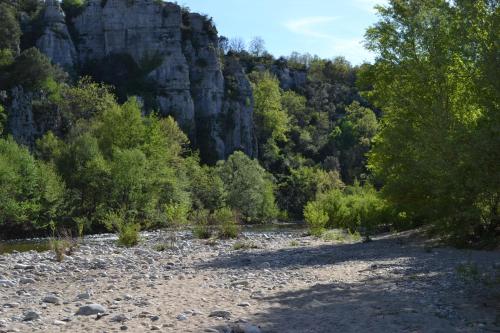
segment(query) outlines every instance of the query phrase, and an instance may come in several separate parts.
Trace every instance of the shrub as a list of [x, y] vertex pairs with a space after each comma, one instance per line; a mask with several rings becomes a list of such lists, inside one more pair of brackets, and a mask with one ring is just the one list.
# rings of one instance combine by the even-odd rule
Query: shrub
[[392, 209], [389, 206], [380, 196], [378, 192], [370, 185], [360, 186], [358, 183], [353, 186], [348, 187], [344, 190], [335, 189], [321, 195], [314, 202], [314, 206], [318, 209], [322, 209], [328, 216], [326, 227], [331, 228], [339, 228], [346, 229], [352, 232], [360, 231], [367, 236], [373, 234], [377, 227], [383, 223], [393, 223], [395, 220]]
[[82, 0], [64, 0], [60, 3], [62, 8], [65, 13], [67, 19], [71, 21], [74, 18], [78, 16], [84, 11], [86, 3], [86, 1]]
[[31, 48], [22, 52], [15, 60], [11, 66], [9, 80], [10, 86], [22, 85], [25, 88], [31, 90], [44, 88], [46, 87], [46, 83], [52, 80], [58, 82], [65, 80], [65, 73], [59, 68], [52, 65], [49, 59], [36, 48]]
[[50, 247], [54, 252], [56, 260], [56, 261], [61, 262], [64, 260], [64, 257], [66, 253], [67, 247], [68, 249], [70, 245], [66, 240], [52, 239], [50, 242]]
[[209, 214], [208, 210], [200, 209], [193, 213], [192, 219], [193, 219], [195, 224], [193, 230], [193, 234], [195, 238], [202, 239], [209, 239], [213, 233], [213, 229], [209, 222]]
[[167, 225], [173, 229], [177, 230], [181, 228], [187, 224], [188, 220], [189, 206], [184, 203], [171, 203], [165, 206], [165, 213], [167, 221]]
[[224, 162], [219, 162], [218, 167], [219, 174], [223, 181], [227, 194], [227, 202], [228, 206], [242, 214], [243, 218], [252, 221], [266, 222], [274, 218], [278, 215], [278, 210], [275, 202], [274, 191], [274, 185], [270, 175], [260, 166], [257, 160], [251, 159], [242, 152], [237, 151]]
[[22, 237], [24, 232], [32, 232], [37, 229], [47, 230], [49, 223], [60, 219], [65, 191], [64, 183], [50, 165], [37, 160], [31, 155], [27, 149], [16, 144], [12, 138], [0, 139], [0, 226], [4, 235], [14, 232], [17, 237]]
[[88, 218], [84, 217], [75, 217], [74, 220], [75, 223], [77, 228], [78, 233], [78, 237], [83, 238], [84, 234], [84, 231], [89, 228], [90, 228], [90, 224], [91, 222]]
[[342, 230], [330, 230], [323, 233], [322, 238], [325, 241], [329, 242], [331, 241], [343, 243], [346, 242], [350, 242], [357, 241], [361, 240], [361, 235], [357, 232], [346, 232]]
[[140, 226], [139, 224], [128, 221], [125, 220], [125, 213], [122, 209], [121, 211], [108, 212], [104, 218], [104, 222], [106, 226], [109, 230], [115, 230], [118, 234], [118, 244], [123, 246], [130, 247], [137, 245], [139, 242], [139, 236]]
[[328, 214], [324, 211], [319, 202], [311, 202], [306, 205], [304, 212], [304, 216], [309, 228], [311, 235], [319, 237], [325, 231], [325, 227], [328, 221]]
[[22, 33], [20, 26], [16, 18], [16, 12], [13, 7], [6, 3], [2, 2], [0, 5], [0, 49], [9, 49], [17, 52], [20, 40]]
[[230, 238], [234, 238], [238, 237], [239, 233], [239, 228], [236, 215], [231, 209], [227, 208], [221, 208], [223, 209], [216, 210], [213, 214], [213, 220], [217, 223], [218, 233], [218, 237], [224, 239]]
[[259, 247], [258, 245], [252, 242], [236, 242], [233, 246], [233, 250], [243, 250], [254, 249], [258, 249]]
[[139, 242], [139, 237], [140, 225], [138, 224], [128, 223], [123, 226], [119, 231], [118, 237], [119, 235], [118, 242], [119, 244], [127, 247], [131, 247], [137, 245]]

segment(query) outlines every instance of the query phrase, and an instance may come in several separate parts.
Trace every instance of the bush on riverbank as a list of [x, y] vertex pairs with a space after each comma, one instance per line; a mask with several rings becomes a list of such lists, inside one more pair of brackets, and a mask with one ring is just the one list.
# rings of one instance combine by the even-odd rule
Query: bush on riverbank
[[375, 229], [382, 224], [391, 224], [396, 220], [393, 211], [386, 201], [381, 198], [379, 194], [372, 186], [367, 184], [363, 186], [356, 185], [347, 187], [343, 190], [335, 189], [319, 195], [317, 199], [307, 204], [304, 213], [305, 218], [310, 228], [311, 233], [318, 236], [322, 234], [325, 228], [337, 228], [349, 230], [351, 232], [360, 232], [368, 236], [374, 233]]

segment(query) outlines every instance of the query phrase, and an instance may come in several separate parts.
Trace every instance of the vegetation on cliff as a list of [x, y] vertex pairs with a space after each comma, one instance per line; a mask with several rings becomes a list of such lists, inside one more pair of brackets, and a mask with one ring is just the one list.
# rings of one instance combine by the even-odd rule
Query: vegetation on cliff
[[[240, 98], [244, 86], [236, 79], [234, 71], [224, 74], [225, 86], [215, 92], [253, 108], [257, 154], [255, 160], [237, 150], [224, 161], [205, 165], [194, 145], [172, 117], [160, 117], [148, 92], [154, 90], [147, 74], [161, 63], [154, 57], [138, 65], [130, 55], [117, 55], [79, 70], [93, 76], [80, 78], [77, 71], [68, 75], [28, 42], [34, 37], [31, 29], [38, 24], [42, 7], [37, 1], [0, 2], [0, 130], [4, 131], [0, 143], [0, 225], [4, 236], [23, 236], [59, 228], [97, 232], [107, 229], [134, 230], [172, 225], [177, 221], [194, 221], [201, 236], [211, 233], [207, 226], [220, 219], [219, 233], [228, 236], [236, 232], [234, 221], [257, 223], [277, 219], [306, 220], [317, 235], [327, 228], [344, 228], [369, 235], [382, 225], [403, 228], [427, 225], [456, 244], [466, 246], [498, 243], [500, 235], [500, 181], [498, 167], [500, 161], [499, 58], [499, 6], [491, 1], [458, 1], [451, 3], [444, 0], [394, 1], [385, 7], [379, 7], [380, 21], [366, 32], [367, 47], [378, 54], [375, 63], [353, 66], [343, 58], [327, 60], [299, 54], [277, 59], [266, 52], [262, 39], [255, 39], [247, 52], [240, 41], [220, 38], [217, 52], [221, 65], [238, 62], [251, 83], [251, 93]], [[9, 136], [10, 110], [14, 101], [9, 91], [20, 85], [26, 93], [39, 93], [29, 106], [40, 113], [49, 108], [60, 116], [58, 132], [46, 132], [29, 150], [16, 144]], [[64, 1], [63, 6], [71, 18], [79, 15], [83, 1]], [[230, 115], [223, 123], [230, 129], [238, 111], [229, 107]], [[206, 59], [196, 59], [196, 76], [207, 67]], [[215, 43], [216, 30], [207, 18], [211, 42]], [[125, 78], [117, 76], [113, 66], [122, 66], [119, 72], [128, 74]], [[218, 122], [212, 119], [203, 124], [211, 128]], [[29, 22], [21, 29], [21, 16]], [[202, 37], [190, 36], [190, 44]]]

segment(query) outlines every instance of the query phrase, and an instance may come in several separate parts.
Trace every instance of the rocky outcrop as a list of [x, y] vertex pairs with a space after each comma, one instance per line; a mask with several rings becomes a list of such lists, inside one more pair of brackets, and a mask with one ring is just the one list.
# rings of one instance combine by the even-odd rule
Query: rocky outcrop
[[226, 156], [226, 151], [224, 138], [226, 134], [220, 123], [223, 119], [222, 106], [224, 95], [224, 82], [219, 55], [218, 37], [215, 28], [204, 16], [197, 14], [185, 14], [183, 18], [183, 31], [184, 29], [183, 51], [190, 68], [189, 74], [191, 87], [191, 94], [195, 107], [196, 113], [195, 117], [197, 126], [196, 139], [205, 160], [213, 160], [220, 156]]
[[226, 136], [226, 142], [225, 140], [226, 153], [237, 150], [240, 150], [249, 155], [257, 154], [257, 142], [254, 131], [253, 122], [253, 114], [254, 102], [252, 88], [243, 68], [237, 59], [232, 57], [226, 57], [224, 68], [225, 88], [225, 95], [223, 108], [224, 118], [227, 122], [223, 125]]
[[11, 97], [12, 101], [8, 111], [8, 127], [11, 134], [17, 142], [26, 146], [33, 148], [36, 140], [49, 131], [56, 131], [62, 127], [62, 118], [58, 109], [53, 106], [47, 98], [44, 93], [25, 92], [22, 87], [14, 87], [11, 92]]
[[290, 90], [301, 91], [305, 88], [307, 81], [307, 73], [306, 71], [290, 69], [291, 68], [275, 65], [271, 67], [271, 71], [278, 79], [280, 83], [280, 87], [284, 90]]
[[65, 22], [65, 15], [59, 5], [58, 0], [47, 0], [43, 15], [44, 29], [42, 36], [37, 40], [36, 44], [37, 48], [47, 55], [54, 63], [60, 65], [62, 68], [71, 69], [76, 65], [76, 59], [77, 53]]
[[[172, 115], [189, 135], [194, 146], [200, 149], [203, 160], [210, 163], [226, 157], [237, 149], [242, 150], [251, 156], [255, 156], [255, 144], [253, 138], [253, 100], [249, 82], [242, 70], [232, 63], [229, 67], [234, 71], [234, 75], [229, 75], [231, 80], [235, 79], [237, 86], [235, 90], [244, 94], [238, 98], [227, 99], [226, 81], [218, 43], [217, 30], [206, 16], [186, 12], [176, 4], [152, 0], [88, 0], [86, 6], [80, 15], [73, 19], [73, 40], [71, 39], [58, 3], [54, 0], [46, 0], [45, 21], [45, 32], [36, 44], [54, 62], [63, 66], [82, 67], [89, 63], [102, 60], [114, 55], [126, 55], [132, 58], [140, 69], [149, 68], [146, 77], [153, 85], [154, 100], [160, 114], [164, 116]], [[152, 63], [156, 64], [153, 68], [147, 67]]]

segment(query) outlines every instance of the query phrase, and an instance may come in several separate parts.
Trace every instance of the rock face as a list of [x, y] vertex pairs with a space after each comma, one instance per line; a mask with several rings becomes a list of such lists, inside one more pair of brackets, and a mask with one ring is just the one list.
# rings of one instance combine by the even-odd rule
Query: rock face
[[278, 79], [280, 83], [280, 87], [284, 90], [297, 90], [299, 91], [303, 89], [306, 84], [307, 80], [307, 71], [295, 70], [285, 67], [274, 65], [271, 69], [271, 71]]
[[36, 139], [41, 137], [50, 130], [57, 132], [62, 126], [62, 118], [60, 112], [51, 105], [44, 93], [25, 92], [22, 87], [17, 87], [11, 90], [12, 101], [9, 108], [8, 127], [10, 132], [15, 140], [19, 143], [32, 148], [34, 146]]
[[[256, 146], [253, 133], [253, 97], [248, 79], [234, 59], [227, 66], [223, 66], [224, 57], [219, 49], [217, 30], [206, 16], [186, 12], [176, 4], [152, 0], [89, 0], [81, 14], [72, 20], [72, 37], [68, 32], [63, 13], [56, 0], [47, 0], [44, 17], [46, 30], [36, 44], [53, 62], [65, 67], [81, 68], [89, 63], [99, 61], [114, 55], [126, 55], [132, 58], [139, 68], [148, 68], [146, 78], [154, 84], [153, 93], [157, 108], [162, 116], [172, 115], [189, 136], [193, 144], [200, 149], [202, 157], [206, 162], [213, 162], [226, 157], [236, 149], [241, 150], [251, 156], [256, 156]], [[229, 84], [232, 95], [227, 94]]]
[[42, 35], [38, 40], [36, 44], [37, 48], [47, 55], [53, 62], [59, 65], [63, 68], [67, 68], [71, 69], [75, 66], [77, 53], [65, 22], [65, 15], [58, 3], [57, 0], [47, 0], [43, 16], [43, 20], [45, 25], [44, 31]]

